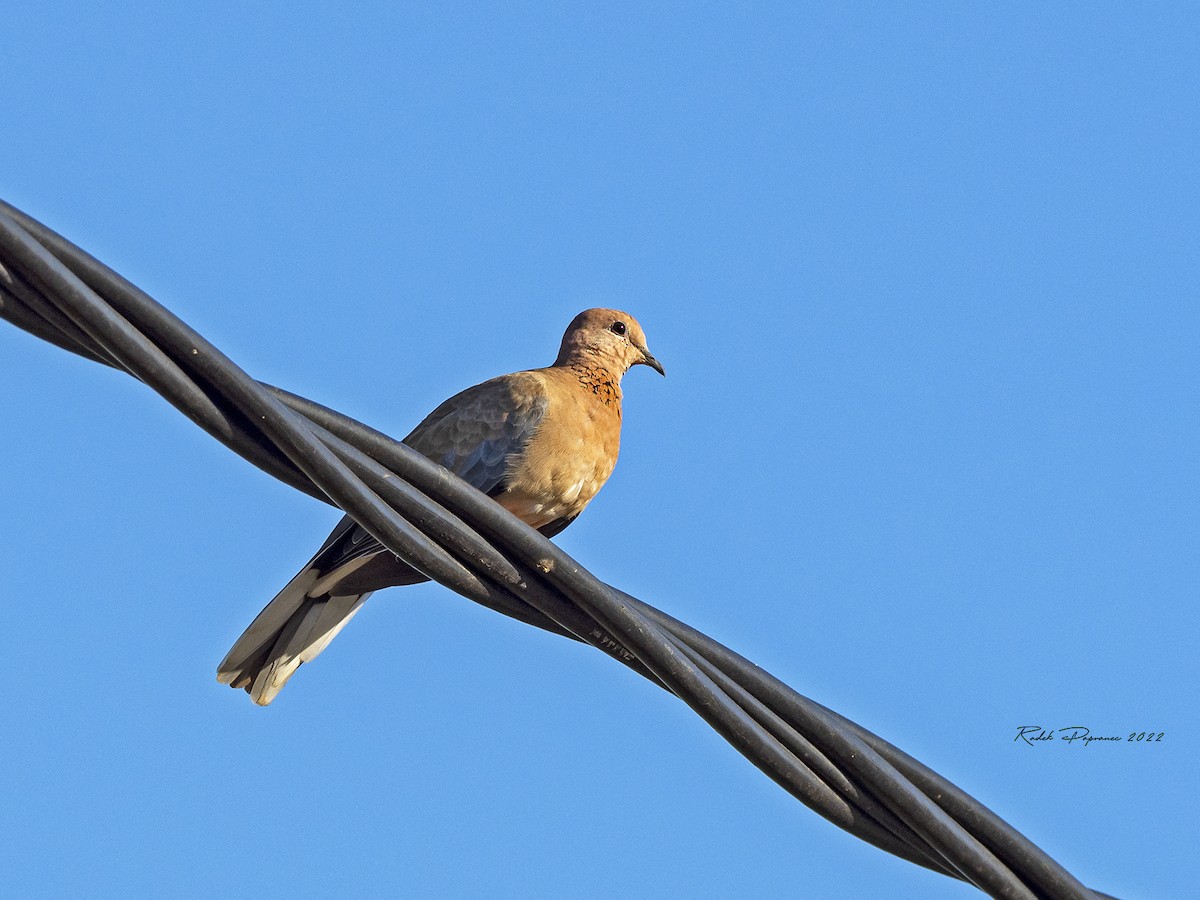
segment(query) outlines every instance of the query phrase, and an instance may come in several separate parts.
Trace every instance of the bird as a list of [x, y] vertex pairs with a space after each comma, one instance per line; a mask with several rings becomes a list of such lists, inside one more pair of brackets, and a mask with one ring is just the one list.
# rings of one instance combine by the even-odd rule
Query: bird
[[[592, 308], [577, 314], [567, 327], [553, 365], [499, 376], [470, 387], [439, 404], [402, 442], [469, 482], [546, 537], [557, 535], [580, 515], [613, 473], [619, 449], [623, 376], [634, 366], [645, 365], [665, 376], [664, 366], [648, 350], [643, 329], [631, 315], [616, 309]], [[259, 613], [218, 666], [217, 681], [246, 691], [259, 706], [269, 705], [300, 666], [319, 655], [377, 589], [427, 581], [348, 516], [339, 522], [314, 556]]]

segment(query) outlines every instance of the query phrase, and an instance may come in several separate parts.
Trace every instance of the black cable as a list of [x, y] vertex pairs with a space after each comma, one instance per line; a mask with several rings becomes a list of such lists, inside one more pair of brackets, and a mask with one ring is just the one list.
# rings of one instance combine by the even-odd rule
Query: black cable
[[385, 435], [321, 405], [254, 380], [187, 325], [115, 272], [22, 212], [0, 201], [0, 317], [60, 347], [134, 375], [232, 450], [281, 481], [343, 509], [400, 558], [434, 580], [491, 609], [553, 633], [589, 643], [678, 696], [759, 769], [816, 812], [864, 840], [912, 862], [971, 883], [997, 898], [1087, 898], [1096, 896], [1035, 845], [973, 798], [874, 734], [796, 692], [726, 647], [662, 612], [602, 582], [533, 529], [440, 466]]

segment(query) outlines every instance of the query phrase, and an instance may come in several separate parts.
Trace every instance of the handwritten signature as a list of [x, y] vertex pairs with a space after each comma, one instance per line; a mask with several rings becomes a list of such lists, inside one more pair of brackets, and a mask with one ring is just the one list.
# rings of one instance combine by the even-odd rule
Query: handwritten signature
[[1030, 746], [1036, 746], [1039, 742], [1060, 741], [1070, 744], [1079, 743], [1083, 746], [1088, 746], [1093, 742], [1155, 743], [1162, 741], [1165, 732], [1144, 731], [1140, 732], [1130, 732], [1128, 736], [1116, 735], [1093, 735], [1088, 727], [1082, 726], [1071, 726], [1055, 729], [1046, 729], [1039, 725], [1024, 725], [1018, 727], [1014, 741], [1021, 741]]

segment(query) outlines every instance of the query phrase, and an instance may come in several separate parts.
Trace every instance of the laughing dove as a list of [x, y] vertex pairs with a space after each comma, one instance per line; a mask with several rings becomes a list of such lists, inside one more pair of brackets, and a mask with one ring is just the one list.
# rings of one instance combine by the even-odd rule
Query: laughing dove
[[[610, 309], [589, 309], [576, 316], [567, 329], [553, 366], [496, 377], [463, 391], [441, 404], [403, 440], [407, 445], [449, 469], [549, 538], [567, 527], [590, 502], [612, 473], [618, 454], [621, 419], [621, 378], [633, 365], [644, 364], [663, 374], [663, 366], [648, 352], [642, 327], [627, 313]], [[344, 517], [317, 553], [254, 620], [218, 666], [218, 681], [246, 690], [258, 705], [269, 704], [301, 664], [313, 660], [348, 622], [371, 592], [389, 586], [413, 584], [428, 580], [396, 557], [350, 518]]]

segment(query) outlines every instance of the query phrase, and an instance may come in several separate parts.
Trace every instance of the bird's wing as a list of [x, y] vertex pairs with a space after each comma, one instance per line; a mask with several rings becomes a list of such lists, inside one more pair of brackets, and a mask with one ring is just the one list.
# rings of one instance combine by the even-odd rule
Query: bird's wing
[[[515, 373], [480, 383], [446, 400], [433, 411], [402, 442], [458, 475], [476, 488], [492, 496], [503, 492], [512, 462], [523, 452], [546, 412], [548, 400], [542, 381], [535, 373]], [[382, 545], [349, 517], [343, 517], [309, 565], [321, 573], [317, 583], [323, 589], [354, 593], [399, 584], [411, 584], [425, 579], [385, 550]]]
[[499, 377], [467, 389], [442, 403], [404, 439], [404, 443], [453, 472], [481, 491], [493, 496], [503, 491], [511, 462], [522, 453], [544, 417], [549, 402], [543, 379], [535, 373], [526, 372]]

